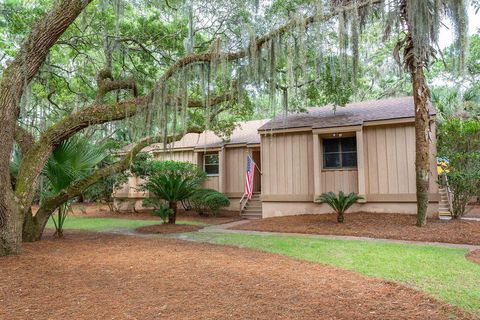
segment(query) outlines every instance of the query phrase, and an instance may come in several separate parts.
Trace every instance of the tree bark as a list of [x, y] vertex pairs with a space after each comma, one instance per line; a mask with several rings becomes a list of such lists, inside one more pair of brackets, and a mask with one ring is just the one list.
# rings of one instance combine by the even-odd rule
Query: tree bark
[[175, 224], [176, 222], [177, 206], [177, 202], [169, 202], [169, 206], [171, 210], [171, 211], [168, 217], [168, 223], [171, 224]]
[[[73, 184], [63, 191], [52, 197], [42, 201], [36, 214], [33, 216], [31, 210], [27, 211], [23, 226], [23, 241], [28, 242], [32, 242], [40, 240], [43, 234], [46, 224], [53, 213], [65, 202], [82, 194], [86, 189], [100, 180], [112, 174], [124, 171], [128, 169], [136, 155], [144, 148], [153, 143], [159, 142], [163, 139], [160, 137], [151, 137], [142, 140], [138, 143], [118, 161], [111, 165], [97, 170], [87, 177]], [[170, 139], [178, 138], [177, 136]]]
[[430, 121], [429, 111], [430, 99], [430, 92], [425, 79], [423, 67], [413, 66], [411, 70], [412, 83], [415, 109], [415, 145], [416, 155], [415, 160], [416, 182], [417, 210], [417, 226], [421, 227], [426, 225], [428, 202], [429, 187], [430, 165], [429, 143], [430, 135], [429, 123]]
[[92, 0], [68, 0], [64, 1], [57, 1], [52, 9], [42, 17], [22, 43], [16, 57], [5, 70], [0, 85], [0, 121], [2, 125], [0, 129], [0, 164], [0, 256], [19, 253], [21, 249], [21, 232], [25, 207], [18, 202], [11, 186], [9, 171], [9, 165], [14, 139], [16, 123], [19, 113], [19, 104], [25, 88], [37, 73], [44, 61], [50, 49], [64, 32], [89, 3]]

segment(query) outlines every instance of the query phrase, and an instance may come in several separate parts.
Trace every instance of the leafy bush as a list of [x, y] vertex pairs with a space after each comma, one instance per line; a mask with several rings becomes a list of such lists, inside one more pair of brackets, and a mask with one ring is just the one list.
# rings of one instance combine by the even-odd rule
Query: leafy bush
[[[52, 152], [46, 163], [42, 172], [45, 179], [45, 187], [43, 190], [42, 201], [47, 198], [54, 197], [75, 182], [89, 175], [99, 164], [106, 156], [104, 145], [99, 146], [91, 144], [87, 138], [77, 136], [64, 141]], [[70, 205], [70, 201], [66, 201], [57, 208], [57, 218], [52, 217], [56, 230], [55, 236], [63, 237], [63, 226], [69, 210]]]
[[[168, 217], [168, 223], [174, 224], [176, 220], [177, 203], [191, 197], [199, 188], [206, 177], [205, 173], [194, 164], [186, 162], [164, 161], [159, 161], [156, 160], [148, 162], [148, 171], [147, 180], [140, 188], [149, 192], [149, 197], [154, 204], [156, 199], [163, 200], [169, 203], [169, 207], [171, 211]], [[161, 202], [156, 202], [158, 205]]]
[[163, 204], [161, 205], [160, 205], [159, 209], [154, 210], [153, 213], [154, 215], [159, 216], [164, 224], [167, 223], [169, 215], [173, 214], [172, 213], [172, 209]]
[[345, 195], [343, 191], [340, 191], [338, 196], [333, 192], [324, 193], [318, 197], [317, 201], [328, 204], [337, 214], [337, 220], [340, 224], [344, 222], [344, 214], [346, 210], [351, 207], [354, 203], [363, 198], [352, 192], [347, 195]]
[[219, 212], [220, 208], [229, 206], [230, 202], [227, 196], [222, 193], [212, 189], [197, 189], [190, 199], [194, 209], [200, 214], [202, 214], [207, 210], [215, 216], [217, 216]]
[[455, 219], [465, 214], [466, 207], [471, 198], [480, 196], [480, 121], [473, 119], [467, 120], [455, 119], [451, 119], [444, 122], [439, 128], [439, 136], [438, 143], [439, 155], [449, 160], [447, 175], [450, 187], [453, 191], [452, 208], [452, 215]]

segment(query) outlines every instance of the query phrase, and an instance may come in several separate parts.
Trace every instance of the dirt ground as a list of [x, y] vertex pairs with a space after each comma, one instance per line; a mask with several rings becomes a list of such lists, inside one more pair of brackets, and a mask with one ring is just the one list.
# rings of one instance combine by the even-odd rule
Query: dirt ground
[[23, 254], [19, 256], [0, 258], [0, 319], [249, 319], [470, 319], [470, 315], [431, 298], [425, 294], [405, 286], [330, 267], [246, 249], [178, 241], [169, 239], [132, 237], [95, 233], [75, 232], [63, 241], [50, 239], [25, 245]]
[[475, 263], [480, 264], [480, 250], [475, 250], [470, 252], [466, 255], [466, 257], [467, 259]]
[[264, 231], [332, 235], [363, 236], [367, 237], [436, 242], [468, 244], [480, 245], [480, 221], [454, 220], [446, 221], [435, 219], [429, 219], [425, 227], [421, 228], [415, 227], [416, 217], [411, 215], [370, 213], [346, 213], [344, 224], [336, 223], [336, 214], [290, 216], [269, 218], [255, 221], [236, 227], [233, 229]]
[[[74, 203], [71, 207], [70, 215], [81, 217], [102, 217], [141, 220], [156, 220], [160, 221], [159, 217], [152, 215], [152, 211], [148, 210], [136, 212], [112, 212], [107, 205], [94, 203]], [[188, 211], [178, 210], [177, 217], [177, 221], [195, 221], [207, 224], [222, 224], [242, 219], [238, 216], [238, 212], [228, 211], [221, 211], [218, 216], [199, 215], [198, 213], [192, 210]], [[37, 212], [38, 206], [32, 206], [33, 213]]]
[[141, 227], [134, 229], [138, 232], [148, 234], [167, 234], [176, 233], [191, 232], [200, 230], [203, 227], [196, 225], [173, 224], [159, 224], [157, 225], [153, 225]]

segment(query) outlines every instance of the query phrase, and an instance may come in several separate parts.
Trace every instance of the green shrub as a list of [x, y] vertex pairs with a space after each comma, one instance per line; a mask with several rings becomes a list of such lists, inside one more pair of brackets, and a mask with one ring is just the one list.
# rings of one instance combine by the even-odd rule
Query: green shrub
[[226, 207], [230, 205], [230, 202], [227, 196], [222, 193], [212, 189], [199, 189], [189, 198], [194, 208], [200, 215], [207, 211], [216, 217], [218, 215], [219, 211], [222, 207]]
[[140, 188], [149, 192], [149, 201], [153, 204], [159, 205], [161, 200], [167, 201], [171, 210], [168, 216], [168, 223], [174, 224], [176, 220], [177, 203], [190, 198], [199, 188], [200, 184], [204, 181], [206, 177], [205, 173], [198, 168], [195, 164], [185, 162], [165, 161], [155, 161], [148, 162], [149, 172], [147, 176], [147, 180]]
[[333, 192], [324, 193], [318, 197], [318, 201], [328, 204], [337, 214], [337, 220], [340, 224], [344, 222], [344, 214], [346, 210], [359, 200], [364, 198], [359, 196], [353, 192], [347, 195], [345, 195], [343, 191], [340, 191], [338, 196]]
[[473, 119], [467, 120], [455, 119], [451, 119], [439, 126], [438, 152], [441, 157], [448, 159], [448, 171], [447, 175], [450, 187], [453, 191], [452, 208], [452, 215], [455, 219], [465, 214], [467, 204], [473, 197], [477, 197], [480, 193], [480, 121]]
[[153, 212], [153, 213], [155, 216], [159, 216], [164, 224], [167, 223], [169, 215], [172, 214], [172, 209], [165, 205], [166, 204], [161, 204], [163, 205], [160, 205], [159, 209], [155, 209]]

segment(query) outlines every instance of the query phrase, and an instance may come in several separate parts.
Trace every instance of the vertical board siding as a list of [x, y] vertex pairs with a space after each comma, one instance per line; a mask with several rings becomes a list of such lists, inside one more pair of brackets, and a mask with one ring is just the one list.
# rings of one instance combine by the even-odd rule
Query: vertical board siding
[[305, 133], [272, 134], [268, 133], [261, 136], [261, 146], [262, 168], [262, 195], [313, 195], [314, 191], [313, 160], [313, 142], [313, 138], [311, 132]]
[[202, 186], [205, 188], [213, 189], [218, 191], [219, 189], [219, 177], [217, 176], [209, 176], [205, 182], [204, 182]]
[[379, 127], [368, 127], [364, 128], [366, 169], [366, 188], [367, 194], [411, 194], [415, 193], [415, 147], [414, 126], [410, 125], [399, 125], [401, 126]]
[[234, 148], [225, 148], [225, 193], [242, 193], [244, 190], [244, 180], [246, 163], [247, 149], [243, 147], [238, 147]]
[[161, 160], [164, 161], [169, 160], [183, 162], [187, 162], [196, 163], [196, 156], [194, 151], [192, 150], [184, 150], [180, 151], [168, 151], [159, 153], [155, 155], [155, 159]]
[[331, 191], [337, 193], [340, 191], [347, 193], [353, 192], [358, 193], [358, 174], [357, 170], [330, 170], [326, 171], [321, 171], [321, 180], [322, 192], [329, 192]]

